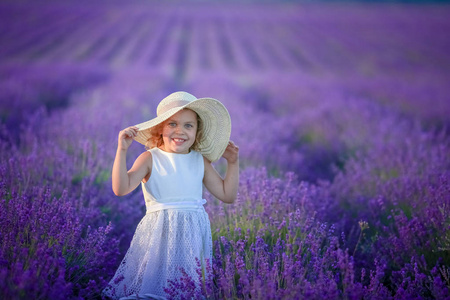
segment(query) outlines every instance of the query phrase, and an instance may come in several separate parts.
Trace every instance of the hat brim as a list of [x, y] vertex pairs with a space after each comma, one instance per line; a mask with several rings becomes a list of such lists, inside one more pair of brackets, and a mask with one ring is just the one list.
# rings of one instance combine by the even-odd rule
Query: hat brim
[[196, 112], [203, 121], [203, 137], [198, 146], [199, 152], [211, 162], [217, 161], [223, 154], [228, 144], [231, 133], [231, 118], [225, 106], [219, 101], [213, 98], [199, 98], [185, 105], [173, 108], [151, 120], [135, 125], [139, 130], [136, 137], [134, 139], [141, 144], [145, 145], [151, 137], [150, 130], [154, 127], [165, 121], [178, 112], [187, 108]]

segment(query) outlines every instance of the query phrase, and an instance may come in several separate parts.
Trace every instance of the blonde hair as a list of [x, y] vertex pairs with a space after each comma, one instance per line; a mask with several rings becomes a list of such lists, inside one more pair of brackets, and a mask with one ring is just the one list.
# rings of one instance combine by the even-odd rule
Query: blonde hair
[[[145, 148], [148, 150], [153, 148], [162, 146], [164, 144], [162, 134], [162, 130], [167, 120], [149, 129], [150, 137], [145, 144]], [[203, 122], [199, 115], [194, 111], [197, 117], [197, 130], [195, 140], [193, 144], [190, 149], [191, 150], [199, 151], [199, 144], [203, 141], [204, 129]], [[189, 108], [184, 108], [187, 109]]]

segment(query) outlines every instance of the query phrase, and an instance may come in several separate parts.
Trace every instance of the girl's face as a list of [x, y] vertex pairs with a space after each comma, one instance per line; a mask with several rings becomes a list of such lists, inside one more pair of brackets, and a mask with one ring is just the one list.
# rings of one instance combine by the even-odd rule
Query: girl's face
[[163, 143], [161, 149], [167, 152], [183, 154], [189, 153], [191, 146], [194, 144], [196, 136], [198, 124], [197, 121], [197, 114], [193, 111], [189, 109], [183, 109], [171, 117], [163, 123], [162, 131]]

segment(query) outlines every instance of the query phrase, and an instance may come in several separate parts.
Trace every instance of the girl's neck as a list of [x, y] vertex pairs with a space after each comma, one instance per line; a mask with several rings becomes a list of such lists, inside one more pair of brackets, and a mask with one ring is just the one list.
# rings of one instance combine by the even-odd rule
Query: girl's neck
[[190, 148], [188, 153], [186, 153], [170, 152], [165, 150], [164, 147], [164, 145], [160, 145], [162, 146], [156, 147], [160, 150], [165, 153], [174, 154], [187, 155], [191, 153], [192, 152]]

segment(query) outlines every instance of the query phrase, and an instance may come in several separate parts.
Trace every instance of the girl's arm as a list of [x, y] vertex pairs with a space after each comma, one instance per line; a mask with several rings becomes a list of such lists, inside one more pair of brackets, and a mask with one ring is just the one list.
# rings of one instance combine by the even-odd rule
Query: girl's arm
[[120, 131], [118, 139], [118, 146], [112, 172], [112, 189], [117, 196], [122, 196], [127, 194], [134, 190], [144, 178], [150, 175], [152, 167], [151, 153], [146, 151], [139, 156], [134, 163], [131, 169], [127, 172], [126, 163], [126, 154], [128, 149], [137, 133], [138, 129], [133, 126]]
[[204, 158], [205, 166], [205, 172], [203, 182], [205, 186], [213, 196], [226, 203], [233, 203], [237, 196], [238, 187], [239, 183], [239, 147], [235, 145], [231, 140], [222, 157], [224, 157], [228, 162], [226, 174], [224, 180], [212, 166], [211, 162]]

